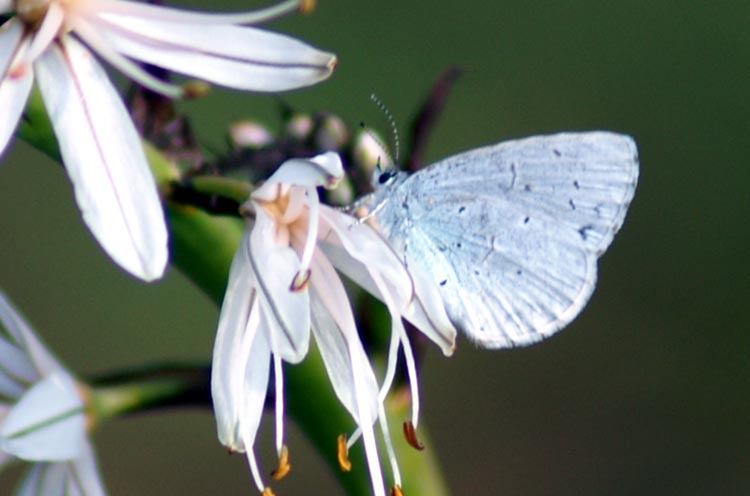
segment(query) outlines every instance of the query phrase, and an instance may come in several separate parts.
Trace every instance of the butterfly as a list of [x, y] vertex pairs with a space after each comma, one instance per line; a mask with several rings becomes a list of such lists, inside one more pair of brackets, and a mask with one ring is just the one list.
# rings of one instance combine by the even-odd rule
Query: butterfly
[[597, 262], [619, 230], [635, 192], [639, 171], [636, 143], [627, 135], [597, 131], [528, 137], [476, 149], [444, 159], [411, 175], [392, 169], [376, 171], [373, 178], [375, 190], [355, 204], [356, 210], [367, 212], [364, 219], [385, 237], [408, 270], [419, 270], [435, 283], [446, 313], [453, 325], [485, 348], [502, 348], [528, 345], [546, 338], [570, 323], [580, 313], [593, 292], [597, 277]]

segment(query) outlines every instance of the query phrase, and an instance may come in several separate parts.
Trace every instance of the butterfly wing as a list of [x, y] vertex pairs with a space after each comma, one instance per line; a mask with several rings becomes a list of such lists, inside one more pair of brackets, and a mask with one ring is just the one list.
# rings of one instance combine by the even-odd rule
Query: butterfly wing
[[526, 345], [549, 336], [573, 320], [589, 299], [596, 281], [596, 260], [609, 245], [622, 223], [635, 190], [638, 174], [637, 149], [631, 137], [607, 132], [588, 132], [533, 137], [478, 149], [448, 158], [418, 172], [399, 185], [375, 216], [397, 250], [402, 252], [407, 266], [418, 264], [434, 278], [449, 317], [456, 326], [485, 347], [498, 348]]

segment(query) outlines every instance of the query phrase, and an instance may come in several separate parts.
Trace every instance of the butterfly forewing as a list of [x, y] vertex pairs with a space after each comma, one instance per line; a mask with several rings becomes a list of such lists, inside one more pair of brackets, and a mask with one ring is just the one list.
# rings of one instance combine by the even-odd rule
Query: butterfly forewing
[[636, 146], [630, 137], [611, 133], [593, 132], [534, 137], [478, 149], [448, 158], [412, 175], [389, 193], [388, 199], [374, 215], [397, 250], [402, 252], [407, 266], [417, 264], [434, 277], [449, 316], [456, 326], [485, 346], [497, 348], [529, 344], [552, 334], [575, 318], [590, 296], [596, 281], [596, 259], [606, 248], [621, 225], [634, 192], [638, 173]]

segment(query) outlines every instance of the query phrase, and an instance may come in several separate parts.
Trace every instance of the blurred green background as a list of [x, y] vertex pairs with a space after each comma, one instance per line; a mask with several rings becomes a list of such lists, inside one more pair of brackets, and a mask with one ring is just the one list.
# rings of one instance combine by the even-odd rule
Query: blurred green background
[[[422, 368], [423, 416], [453, 493], [475, 495], [750, 494], [750, 312], [743, 310], [750, 292], [750, 194], [750, 104], [750, 6], [747, 2], [545, 1], [502, 1], [365, 2], [322, 0], [314, 15], [277, 21], [272, 26], [340, 54], [340, 67], [328, 83], [284, 97], [301, 110], [331, 110], [351, 122], [385, 123], [368, 98], [375, 91], [404, 128], [440, 71], [455, 63], [470, 69], [453, 93], [429, 147], [429, 160], [509, 138], [566, 130], [610, 129], [634, 135], [641, 152], [641, 180], [625, 226], [601, 262], [598, 289], [582, 315], [564, 332], [532, 348], [498, 352], [481, 350], [462, 339], [453, 359], [431, 350]], [[68, 366], [78, 373], [89, 374], [161, 359], [209, 359], [218, 310], [174, 269], [158, 284], [142, 285], [111, 264], [81, 223], [64, 170], [39, 153], [18, 141], [0, 166], [0, 284]], [[216, 440], [211, 413], [198, 411], [123, 419], [107, 425], [95, 435], [99, 458], [111, 494], [255, 494], [243, 456], [229, 457]], [[207, 145], [221, 145], [227, 121], [256, 115], [278, 124], [273, 99], [217, 89], [209, 98], [182, 104]], [[292, 475], [276, 486], [277, 494], [341, 494], [327, 468], [291, 426]], [[267, 468], [271, 469], [271, 421], [258, 444]], [[240, 9], [259, 4], [225, 2], [201, 7]], [[0, 475], [0, 495], [13, 485], [13, 475]]]

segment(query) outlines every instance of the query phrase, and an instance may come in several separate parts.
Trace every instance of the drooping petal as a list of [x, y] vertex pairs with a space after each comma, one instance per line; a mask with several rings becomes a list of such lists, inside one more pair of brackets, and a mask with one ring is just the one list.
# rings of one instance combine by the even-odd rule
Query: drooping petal
[[408, 250], [406, 263], [411, 272], [407, 273], [403, 263], [395, 254], [381, 235], [365, 224], [344, 213], [325, 206], [321, 206], [321, 223], [319, 247], [328, 255], [336, 267], [359, 285], [382, 301], [383, 296], [372, 279], [372, 273], [380, 273], [394, 301], [394, 307], [401, 309], [401, 315], [421, 330], [427, 337], [440, 346], [445, 356], [450, 356], [454, 350], [457, 331], [448, 318], [436, 288], [428, 276], [418, 269], [418, 264], [410, 262]]
[[[362, 373], [366, 378], [367, 389], [361, 392], [370, 404], [370, 418], [377, 417], [378, 388], [374, 373], [368, 362], [366, 354], [357, 336], [356, 326], [347, 294], [339, 277], [334, 268], [320, 251], [314, 254], [311, 276], [311, 308], [314, 336], [336, 395], [344, 406], [357, 421], [359, 420], [355, 395], [353, 373]], [[351, 347], [360, 358], [361, 370], [354, 371], [349, 350], [348, 340], [356, 341]]]
[[326, 253], [330, 253], [332, 261], [336, 267], [368, 291], [377, 291], [368, 273], [373, 272], [381, 274], [398, 306], [403, 309], [411, 302], [414, 296], [413, 284], [401, 261], [382, 237], [370, 227], [351, 216], [327, 206], [321, 205], [320, 246]]
[[262, 490], [263, 486], [254, 457], [253, 447], [263, 412], [267, 390], [269, 377], [271, 352], [270, 347], [263, 333], [257, 332], [250, 346], [247, 361], [244, 368], [245, 376], [244, 387], [239, 413], [241, 437], [246, 449], [249, 464], [258, 488]]
[[77, 392], [75, 380], [65, 371], [56, 371], [35, 385], [25, 393], [7, 415], [0, 430], [0, 449], [25, 460], [50, 461], [71, 460], [80, 455], [86, 440], [85, 418], [82, 401]]
[[16, 74], [8, 74], [12, 62], [23, 44], [22, 40], [24, 29], [22, 24], [12, 19], [4, 24], [0, 29], [0, 107], [1, 111], [0, 116], [0, 155], [5, 150], [15, 131], [31, 90], [33, 79], [33, 72], [30, 67]]
[[245, 247], [249, 245], [249, 233], [245, 232], [238, 251], [232, 263], [227, 288], [222, 306], [213, 352], [211, 388], [219, 441], [234, 451], [244, 451], [245, 447], [239, 427], [240, 421], [240, 411], [245, 390], [245, 374], [250, 348], [243, 348], [243, 340], [252, 343], [260, 322], [259, 309], [255, 287], [255, 278], [249, 259], [248, 251]]
[[259, 293], [265, 332], [272, 350], [287, 362], [297, 363], [305, 357], [309, 348], [310, 324], [309, 295], [307, 291], [292, 291], [291, 284], [299, 270], [300, 262], [295, 252], [287, 242], [280, 245], [275, 243], [277, 224], [260, 207], [256, 213], [256, 220], [250, 236], [250, 257], [257, 280], [257, 289]]
[[327, 78], [335, 67], [336, 57], [332, 54], [321, 51], [291, 37], [255, 28], [224, 25], [181, 24], [131, 16], [103, 14], [95, 18], [88, 18], [92, 22], [96, 22], [102, 35], [115, 50], [137, 60], [143, 61], [187, 75], [232, 88], [262, 92], [271, 91], [284, 91], [314, 84]]
[[[378, 400], [378, 388], [373, 372], [358, 336], [352, 314], [348, 312], [341, 312], [342, 302], [349, 302], [339, 277], [330, 264], [321, 253], [317, 252], [314, 261], [315, 266], [311, 276], [311, 284], [315, 289], [316, 304], [319, 308], [315, 315], [317, 331], [316, 338], [328, 372], [337, 395], [356, 420], [362, 435], [367, 457], [368, 466], [375, 496], [384, 496], [383, 477], [373, 427], [374, 423], [377, 418]], [[351, 307], [345, 303], [346, 309]]]
[[167, 260], [167, 235], [163, 212], [153, 177], [148, 167], [139, 137], [121, 100], [102, 68], [91, 54], [77, 42], [68, 37], [64, 44], [64, 51], [57, 46], [50, 47], [35, 64], [38, 83], [60, 146], [61, 156], [74, 186], [76, 199], [87, 225], [107, 253], [120, 265], [134, 275], [149, 282], [162, 276]]
[[266, 182], [253, 192], [252, 198], [257, 200], [274, 201], [278, 195], [278, 185], [309, 187], [323, 186], [338, 182], [344, 175], [343, 166], [339, 155], [333, 152], [326, 152], [310, 159], [290, 159], [286, 161], [270, 176]]

